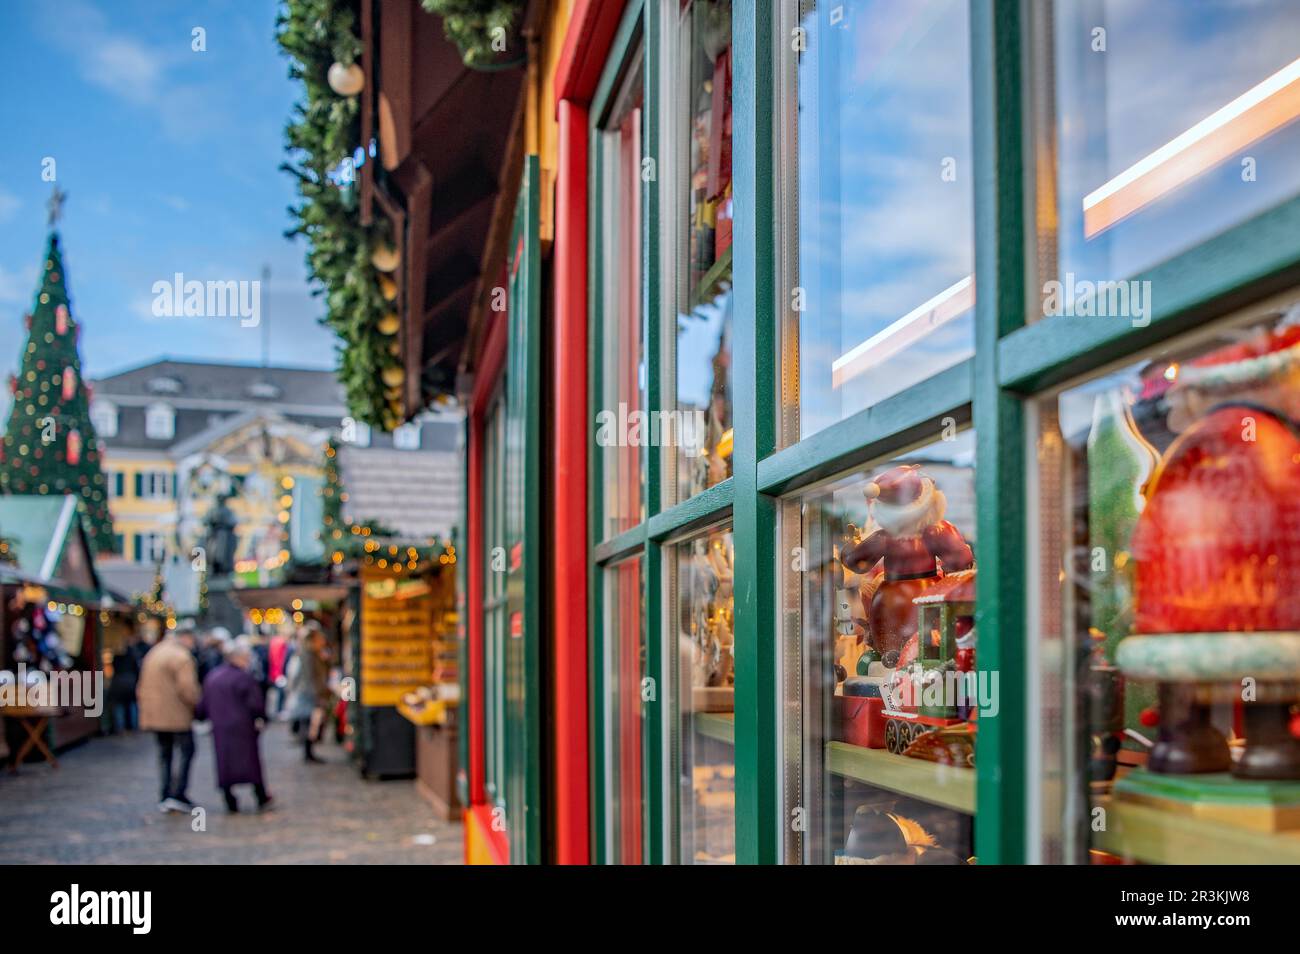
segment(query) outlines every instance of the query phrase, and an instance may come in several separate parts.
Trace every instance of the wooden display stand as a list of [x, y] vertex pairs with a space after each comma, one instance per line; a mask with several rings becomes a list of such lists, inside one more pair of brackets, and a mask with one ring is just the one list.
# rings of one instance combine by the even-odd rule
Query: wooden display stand
[[457, 747], [458, 735], [454, 717], [445, 724], [417, 725], [416, 730], [416, 766], [417, 790], [433, 807], [438, 816], [444, 820], [451, 820], [459, 816], [461, 806], [457, 797], [455, 784], [458, 754]]

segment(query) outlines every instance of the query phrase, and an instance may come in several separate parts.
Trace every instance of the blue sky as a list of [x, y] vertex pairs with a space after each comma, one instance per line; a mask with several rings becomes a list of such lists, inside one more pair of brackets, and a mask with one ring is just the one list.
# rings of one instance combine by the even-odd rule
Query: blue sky
[[[181, 272], [189, 280], [257, 280], [264, 263], [272, 268], [271, 286], [263, 289], [263, 314], [271, 314], [271, 362], [330, 369], [335, 339], [315, 322], [323, 304], [310, 296], [303, 261], [304, 245], [283, 239], [295, 186], [277, 167], [284, 158], [282, 128], [298, 92], [274, 41], [276, 4], [267, 0], [43, 0], [39, 3], [9, 3], [0, 15], [0, 346], [0, 375], [13, 371], [25, 338], [21, 316], [31, 307], [47, 231], [45, 206], [52, 186], [41, 179], [42, 159], [55, 158], [59, 185], [68, 195], [61, 232], [74, 316], [82, 323], [81, 349], [84, 374], [93, 378], [164, 355], [216, 361], [258, 361], [262, 330], [242, 327], [236, 318], [154, 318], [152, 284]], [[206, 53], [191, 50], [193, 28], [206, 29]]]

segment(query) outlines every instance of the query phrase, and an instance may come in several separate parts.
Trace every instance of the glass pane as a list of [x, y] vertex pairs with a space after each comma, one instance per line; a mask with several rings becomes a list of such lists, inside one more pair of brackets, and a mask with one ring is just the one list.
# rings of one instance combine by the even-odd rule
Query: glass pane
[[784, 784], [786, 816], [803, 824], [787, 826], [786, 860], [814, 864], [962, 864], [973, 859], [975, 814], [974, 742], [980, 715], [994, 715], [998, 704], [996, 675], [976, 670], [974, 432], [966, 431], [782, 502], [781, 511], [786, 763]]
[[643, 343], [645, 334], [641, 280], [641, 189], [643, 73], [639, 54], [615, 102], [612, 118], [600, 135], [602, 182], [600, 290], [602, 314], [599, 323], [602, 351], [601, 400], [597, 415], [597, 443], [601, 448], [603, 515], [600, 538], [606, 540], [640, 523], [644, 517], [642, 459], [648, 428], [644, 427], [646, 374]]
[[1057, 0], [1030, 4], [1038, 81], [1030, 85], [1035, 91], [1038, 263], [1042, 310], [1031, 300], [1032, 314], [1088, 314], [1144, 320], [1150, 317], [1149, 293], [1138, 286], [1119, 299], [1091, 283], [1121, 281], [1199, 243], [1300, 192], [1300, 26], [1300, 5], [1291, 0], [1152, 0]]
[[498, 398], [486, 419], [484, 437], [485, 460], [484, 473], [484, 595], [484, 652], [486, 699], [484, 710], [485, 728], [485, 784], [489, 796], [498, 802], [504, 801], [504, 689], [505, 601], [506, 579], [504, 560], [506, 541], [505, 518], [505, 448], [504, 401]]
[[857, 0], [843, 3], [802, 4], [793, 43], [781, 43], [797, 102], [797, 116], [786, 121], [786, 155], [797, 167], [797, 197], [784, 214], [795, 242], [786, 254], [783, 347], [783, 442], [791, 444], [967, 358], [973, 351], [973, 220], [968, 3], [964, 0]]
[[1300, 307], [1288, 302], [1258, 310], [1230, 326], [1219, 326], [1041, 404], [1039, 458], [1041, 526], [1039, 617], [1043, 636], [1044, 763], [1048, 796], [1055, 806], [1044, 814], [1045, 860], [1151, 863], [1300, 862], [1300, 504]]
[[646, 801], [643, 740], [642, 685], [645, 669], [643, 557], [634, 557], [604, 571], [605, 593], [604, 680], [606, 855], [608, 864], [642, 864], [644, 857], [644, 813]]
[[669, 579], [674, 581], [669, 619], [677, 629], [676, 684], [678, 772], [678, 860], [682, 863], [735, 863], [735, 789], [733, 626], [733, 541], [730, 527], [720, 527], [668, 548]]
[[675, 299], [676, 325], [673, 371], [678, 415], [674, 437], [661, 439], [675, 458], [676, 492], [669, 500], [686, 498], [730, 477], [732, 465], [731, 347], [732, 304], [732, 65], [730, 0], [692, 0], [682, 6], [678, 28], [679, 103], [672, 140], [677, 147], [678, 190]]

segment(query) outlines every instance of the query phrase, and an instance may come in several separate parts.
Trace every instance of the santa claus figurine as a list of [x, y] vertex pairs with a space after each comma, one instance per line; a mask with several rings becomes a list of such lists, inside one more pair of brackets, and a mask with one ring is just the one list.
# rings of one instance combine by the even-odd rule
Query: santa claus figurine
[[863, 490], [871, 513], [872, 532], [842, 552], [841, 559], [845, 567], [856, 573], [866, 573], [881, 561], [885, 577], [870, 599], [870, 606], [864, 606], [868, 620], [872, 647], [890, 669], [896, 664], [899, 651], [917, 631], [917, 609], [912, 601], [948, 572], [968, 569], [975, 564], [972, 551], [959, 530], [945, 519], [946, 497], [919, 465], [904, 465], [889, 469], [872, 479]]

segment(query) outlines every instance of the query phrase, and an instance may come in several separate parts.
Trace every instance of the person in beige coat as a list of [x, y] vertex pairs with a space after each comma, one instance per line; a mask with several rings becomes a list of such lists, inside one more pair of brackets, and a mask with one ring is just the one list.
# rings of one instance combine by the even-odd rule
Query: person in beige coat
[[[194, 655], [195, 633], [188, 629], [179, 629], [161, 639], [144, 657], [137, 686], [140, 729], [154, 732], [157, 738], [161, 773], [161, 791], [159, 810], [165, 812], [189, 812], [193, 807], [187, 796], [188, 779], [195, 749], [192, 727], [195, 709], [201, 695]], [[178, 749], [180, 758], [177, 771], [173, 772], [173, 757]]]

